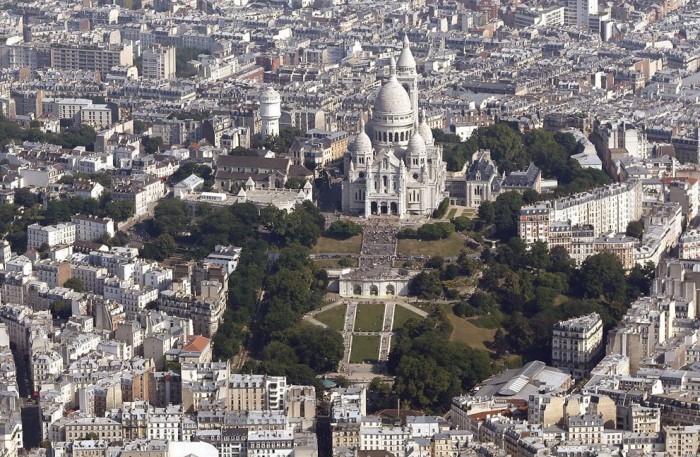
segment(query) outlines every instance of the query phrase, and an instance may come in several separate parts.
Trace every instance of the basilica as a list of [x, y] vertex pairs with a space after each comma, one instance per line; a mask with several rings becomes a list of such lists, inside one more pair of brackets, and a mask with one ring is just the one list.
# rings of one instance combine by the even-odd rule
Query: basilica
[[345, 173], [342, 189], [342, 210], [346, 214], [370, 216], [375, 215], [395, 215], [401, 217], [408, 215], [430, 215], [448, 194], [445, 189], [446, 167], [440, 146], [435, 145], [433, 137], [424, 115], [418, 115], [418, 77], [415, 60], [410, 49], [410, 44], [406, 36], [398, 62], [391, 58], [389, 77], [378, 92], [366, 126], [362, 119], [359, 131], [345, 156]]

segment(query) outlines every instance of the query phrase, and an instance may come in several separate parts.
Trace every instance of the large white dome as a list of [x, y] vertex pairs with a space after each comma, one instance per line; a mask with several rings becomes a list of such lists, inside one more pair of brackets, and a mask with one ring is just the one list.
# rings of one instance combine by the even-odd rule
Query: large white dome
[[374, 111], [378, 114], [404, 115], [412, 113], [412, 104], [408, 94], [393, 74], [386, 83], [381, 88], [374, 102]]

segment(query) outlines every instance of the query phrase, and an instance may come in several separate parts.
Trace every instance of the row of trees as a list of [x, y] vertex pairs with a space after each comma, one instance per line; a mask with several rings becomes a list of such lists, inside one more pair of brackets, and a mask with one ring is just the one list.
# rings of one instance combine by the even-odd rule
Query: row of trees
[[49, 132], [44, 132], [40, 130], [40, 121], [32, 121], [29, 129], [23, 128], [13, 121], [0, 114], [0, 146], [4, 147], [5, 145], [19, 141], [43, 142], [60, 145], [64, 148], [68, 149], [72, 149], [78, 146], [85, 146], [87, 150], [92, 150], [96, 136], [96, 131], [90, 126], [86, 124], [78, 124], [70, 127], [60, 134]]

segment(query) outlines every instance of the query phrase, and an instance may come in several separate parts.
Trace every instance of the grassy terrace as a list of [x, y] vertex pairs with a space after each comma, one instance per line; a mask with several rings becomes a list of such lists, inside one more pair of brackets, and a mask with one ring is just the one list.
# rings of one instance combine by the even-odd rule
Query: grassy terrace
[[312, 253], [318, 254], [321, 253], [359, 253], [361, 249], [362, 235], [357, 235], [345, 240], [339, 240], [332, 238], [321, 236], [312, 250]]
[[392, 330], [396, 330], [402, 327], [405, 323], [407, 321], [411, 318], [420, 318], [420, 316], [411, 311], [404, 307], [396, 304], [394, 315], [393, 326]]
[[354, 331], [357, 332], [378, 332], [382, 330], [383, 320], [385, 308], [385, 303], [359, 303], [357, 309]]
[[464, 242], [457, 233], [452, 233], [448, 239], [432, 241], [424, 241], [412, 239], [402, 239], [398, 240], [398, 245], [397, 249], [399, 254], [408, 255], [439, 256], [444, 257], [455, 257], [459, 255], [462, 250], [467, 248]]
[[450, 337], [450, 341], [456, 341], [465, 343], [470, 346], [475, 348], [486, 349], [484, 342], [492, 341], [497, 329], [490, 329], [478, 327], [471, 322], [455, 315], [450, 305], [446, 303], [443, 307], [449, 320], [453, 326], [453, 331]]
[[344, 323], [347, 306], [346, 304], [342, 304], [329, 309], [315, 315], [315, 319], [327, 325], [332, 330], [340, 331], [344, 328]]
[[[338, 262], [340, 258], [336, 259], [313, 259], [314, 263], [320, 268], [341, 268]], [[348, 257], [343, 258], [349, 258], [351, 262], [351, 267], [358, 267], [358, 261], [356, 258]]]
[[372, 362], [376, 362], [378, 358], [380, 340], [380, 336], [353, 336], [352, 350], [350, 356], [350, 362], [353, 363]]

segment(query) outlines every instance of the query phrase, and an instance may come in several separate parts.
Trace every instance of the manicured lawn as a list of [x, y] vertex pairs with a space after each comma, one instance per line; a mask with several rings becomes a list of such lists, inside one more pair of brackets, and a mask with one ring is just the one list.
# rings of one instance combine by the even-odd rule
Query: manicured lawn
[[354, 330], [357, 332], [378, 332], [382, 330], [383, 320], [385, 309], [385, 303], [359, 303], [357, 309]]
[[448, 213], [446, 218], [447, 220], [451, 220], [455, 215], [457, 211], [457, 208], [451, 208]]
[[378, 358], [380, 340], [380, 336], [353, 336], [352, 347], [350, 357], [350, 363], [376, 362]]
[[394, 315], [393, 326], [392, 330], [396, 330], [400, 328], [411, 318], [420, 318], [420, 316], [400, 305], [396, 305]]
[[466, 320], [455, 315], [449, 305], [442, 306], [448, 318], [453, 326], [453, 331], [450, 337], [451, 341], [463, 342], [472, 347], [482, 349], [486, 349], [484, 342], [493, 341], [496, 330], [492, 329], [481, 328]]
[[432, 241], [424, 241], [413, 239], [399, 239], [397, 250], [399, 254], [450, 257], [457, 257], [462, 250], [466, 249], [465, 243], [457, 233], [452, 233], [448, 239]]
[[345, 240], [338, 240], [322, 236], [318, 239], [316, 244], [311, 251], [314, 253], [359, 253], [361, 249], [362, 235], [357, 235]]
[[[343, 268], [338, 264], [339, 258], [337, 259], [314, 259], [314, 263], [320, 268]], [[357, 267], [359, 261], [355, 258], [349, 257], [345, 257], [350, 259], [352, 263], [350, 266], [353, 267]]]
[[342, 304], [335, 307], [322, 312], [315, 315], [315, 319], [327, 325], [331, 329], [338, 331], [342, 330], [344, 326], [344, 323], [347, 306], [346, 304]]

